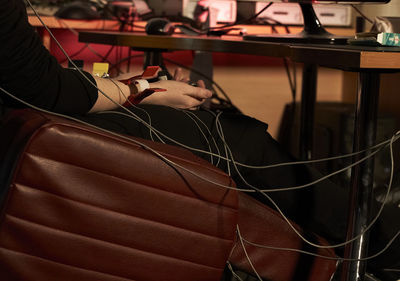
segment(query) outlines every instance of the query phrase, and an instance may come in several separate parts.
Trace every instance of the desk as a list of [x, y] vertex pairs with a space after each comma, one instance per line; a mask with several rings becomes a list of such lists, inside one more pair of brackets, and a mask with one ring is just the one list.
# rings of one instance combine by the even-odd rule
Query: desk
[[[172, 36], [152, 36], [141, 34], [110, 32], [81, 32], [78, 39], [83, 42], [127, 46], [149, 50], [196, 50], [214, 52], [227, 52], [277, 57], [286, 57], [296, 62], [304, 63], [302, 96], [301, 149], [304, 158], [309, 158], [311, 154], [313, 121], [313, 111], [315, 100], [315, 89], [317, 70], [317, 65], [321, 66], [356, 72], [359, 72], [359, 86], [356, 104], [356, 116], [354, 132], [353, 150], [358, 151], [373, 145], [375, 140], [376, 132], [377, 110], [379, 95], [379, 79], [380, 73], [391, 71], [400, 71], [400, 48], [318, 45], [309, 45], [245, 41], [237, 37], [210, 38], [206, 37], [191, 37], [182, 35]], [[348, 226], [348, 238], [361, 234], [368, 223], [370, 206], [372, 198], [373, 168], [373, 160], [371, 159], [352, 169], [351, 190], [351, 199]], [[362, 280], [366, 269], [366, 262], [362, 261], [344, 262], [342, 280]], [[345, 248], [345, 258], [358, 259], [367, 256], [368, 234], [364, 234], [361, 238], [356, 240]], [[356, 155], [353, 160], [357, 161], [364, 155]]]
[[80, 42], [136, 47], [134, 48], [177, 50], [194, 50], [214, 52], [224, 52], [256, 55], [278, 57], [287, 57], [296, 62], [313, 63], [323, 66], [353, 71], [365, 69], [375, 69], [381, 72], [390, 69], [400, 69], [400, 48], [384, 47], [335, 46], [329, 45], [309, 45], [247, 41], [235, 36], [211, 37], [192, 37], [184, 35], [168, 36], [146, 35], [142, 33], [117, 32], [109, 31], [98, 31], [94, 32], [84, 31], [79, 33], [79, 38]]

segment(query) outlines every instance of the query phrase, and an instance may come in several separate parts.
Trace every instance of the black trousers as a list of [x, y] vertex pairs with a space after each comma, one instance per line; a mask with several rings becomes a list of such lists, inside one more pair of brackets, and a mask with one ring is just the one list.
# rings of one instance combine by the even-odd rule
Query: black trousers
[[[191, 151], [197, 155], [209, 161], [232, 176], [238, 187], [248, 189], [246, 182], [260, 189], [272, 189], [296, 186], [307, 183], [322, 176], [314, 169], [306, 165], [292, 165], [266, 169], [258, 169], [238, 167], [238, 173], [234, 166], [226, 161], [197, 150], [208, 151], [225, 156], [229, 153], [223, 143], [227, 143], [236, 162], [257, 166], [296, 161], [267, 133], [268, 125], [253, 118], [244, 115], [224, 113], [218, 116], [214, 113], [205, 110], [189, 111], [184, 111], [162, 106], [142, 105], [137, 108], [130, 108], [136, 115], [146, 121], [163, 134], [158, 137], [147, 127], [129, 116], [122, 110], [92, 114], [79, 118], [90, 123], [115, 132], [157, 141], [163, 141], [168, 144], [179, 145], [175, 142], [197, 149]], [[346, 232], [348, 193], [345, 188], [335, 185], [328, 179], [319, 184], [299, 190], [272, 192], [267, 193], [288, 217], [303, 227], [316, 233], [335, 243], [345, 241]], [[371, 236], [370, 254], [381, 250], [400, 228], [400, 208], [385, 208], [384, 213], [378, 223], [374, 226]], [[385, 254], [367, 263], [377, 270], [382, 271], [386, 268], [400, 268], [400, 240], [396, 242]], [[259, 192], [251, 192], [250, 195], [271, 206], [271, 202]], [[375, 213], [379, 207], [377, 203], [371, 213]]]

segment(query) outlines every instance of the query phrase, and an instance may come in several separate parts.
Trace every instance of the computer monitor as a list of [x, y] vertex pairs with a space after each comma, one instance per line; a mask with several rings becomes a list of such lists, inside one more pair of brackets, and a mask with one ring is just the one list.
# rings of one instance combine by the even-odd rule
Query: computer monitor
[[[250, 40], [276, 42], [308, 43], [321, 44], [347, 44], [348, 37], [335, 35], [328, 32], [325, 29], [318, 18], [315, 12], [312, 4], [348, 4], [377, 3], [385, 4], [391, 0], [340, 0], [336, 1], [328, 0], [321, 0], [317, 1], [313, 0], [283, 0], [278, 2], [299, 3], [303, 17], [303, 29], [299, 34], [261, 35], [245, 35], [243, 39]], [[241, 0], [239, 1], [260, 2], [272, 2], [277, 0]]]

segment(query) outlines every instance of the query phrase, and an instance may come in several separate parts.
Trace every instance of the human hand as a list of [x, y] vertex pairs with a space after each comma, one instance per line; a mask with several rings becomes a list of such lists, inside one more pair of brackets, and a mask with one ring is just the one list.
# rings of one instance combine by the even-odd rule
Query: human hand
[[176, 68], [174, 72], [173, 79], [173, 80], [187, 83], [189, 82], [189, 78], [183, 74], [183, 72], [181, 68]]
[[203, 81], [198, 81], [198, 87], [195, 87], [183, 82], [171, 80], [162, 80], [157, 82], [149, 84], [153, 88], [162, 88], [167, 91], [156, 92], [144, 99], [141, 103], [146, 104], [152, 104], [163, 105], [183, 109], [195, 109], [199, 107], [206, 99], [211, 97], [211, 91], [206, 89]]

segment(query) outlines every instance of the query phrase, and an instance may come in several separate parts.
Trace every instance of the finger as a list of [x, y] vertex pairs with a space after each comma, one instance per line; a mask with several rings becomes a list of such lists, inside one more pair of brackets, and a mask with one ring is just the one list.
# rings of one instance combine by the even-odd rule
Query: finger
[[196, 109], [200, 107], [205, 101], [205, 99], [199, 99], [188, 96], [187, 96], [184, 102], [185, 103], [181, 105], [181, 108], [186, 109]]
[[179, 68], [175, 69], [173, 77], [173, 79], [177, 81], [177, 80], [179, 76]]
[[183, 79], [183, 75], [182, 70], [181, 68], [176, 68], [174, 72], [174, 80], [179, 81], [181, 81]]
[[203, 87], [204, 85], [205, 84], [198, 86], [192, 86], [187, 84], [186, 93], [186, 95], [197, 99], [206, 99], [212, 96], [212, 95], [211, 91]]
[[205, 90], [205, 84], [203, 80], [198, 80], [197, 82], [197, 86], [201, 88], [204, 88]]
[[187, 109], [192, 110], [198, 110], [202, 104], [203, 104], [205, 100], [200, 100], [202, 101], [197, 100], [196, 101], [192, 101], [191, 106], [187, 106], [186, 110]]
[[191, 87], [193, 88], [192, 91], [188, 92], [187, 95], [193, 98], [200, 100], [206, 99], [211, 97], [212, 95], [211, 91], [210, 91], [207, 89], [200, 87]]

